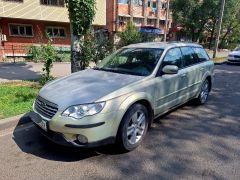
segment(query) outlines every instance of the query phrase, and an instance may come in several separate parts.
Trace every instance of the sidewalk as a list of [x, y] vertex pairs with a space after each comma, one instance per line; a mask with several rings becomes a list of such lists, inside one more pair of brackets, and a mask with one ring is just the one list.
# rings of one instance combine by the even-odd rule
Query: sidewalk
[[[43, 64], [44, 63], [38, 63], [28, 62], [24, 63], [23, 62], [19, 63], [15, 63], [17, 64], [11, 63], [0, 63], [0, 82], [5, 82], [13, 80], [34, 80], [39, 79], [42, 72]], [[71, 64], [69, 63], [54, 63], [52, 71], [52, 75], [55, 77], [60, 77], [65, 76], [71, 73]]]

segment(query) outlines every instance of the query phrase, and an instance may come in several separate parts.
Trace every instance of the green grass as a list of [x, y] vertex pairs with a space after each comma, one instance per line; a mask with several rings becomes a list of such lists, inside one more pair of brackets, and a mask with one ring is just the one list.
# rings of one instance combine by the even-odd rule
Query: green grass
[[227, 57], [219, 57], [212, 59], [214, 62], [215, 63], [219, 63], [226, 62], [227, 61]]
[[28, 82], [24, 81], [26, 82], [18, 82], [4, 83], [0, 84], [0, 119], [2, 119], [13, 116], [22, 114], [31, 111], [32, 105], [33, 102], [36, 97], [40, 87], [37, 83], [32, 82]]

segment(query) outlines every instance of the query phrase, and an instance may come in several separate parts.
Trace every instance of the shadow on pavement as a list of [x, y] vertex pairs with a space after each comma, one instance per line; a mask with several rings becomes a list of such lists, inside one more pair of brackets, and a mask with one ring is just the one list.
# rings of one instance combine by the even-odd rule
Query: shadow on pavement
[[[43, 136], [40, 132], [26, 115], [24, 115], [19, 121], [13, 133], [13, 139], [18, 146], [23, 152], [35, 155], [35, 156], [50, 160], [67, 162], [83, 160], [90, 157], [97, 156], [100, 154], [113, 154], [111, 155], [117, 154], [121, 154], [121, 153], [114, 145], [110, 145], [96, 148], [81, 148], [67, 147], [55, 144]], [[28, 128], [21, 129], [23, 125]], [[28, 124], [25, 123], [27, 122]]]
[[35, 127], [19, 132], [14, 130], [14, 139], [16, 143], [23, 152], [32, 154], [38, 157], [54, 161], [70, 162], [84, 160], [89, 163], [88, 159], [104, 169], [114, 170], [114, 174], [120, 174], [122, 178], [130, 178], [167, 179], [227, 179], [235, 174], [228, 173], [237, 168], [232, 162], [238, 158], [240, 153], [239, 141], [240, 137], [240, 113], [239, 109], [240, 95], [240, 85], [239, 80], [240, 74], [239, 67], [234, 67], [222, 66], [216, 72], [216, 77], [214, 86], [208, 103], [203, 106], [196, 106], [190, 103], [166, 115], [156, 119], [152, 129], [148, 133], [141, 146], [132, 152], [121, 154], [113, 146], [109, 146], [96, 149], [75, 149], [58, 146], [48, 141], [39, 133]]
[[0, 63], [0, 82], [6, 80], [35, 80], [39, 78], [41, 73], [35, 72], [32, 70], [33, 66], [26, 63]]

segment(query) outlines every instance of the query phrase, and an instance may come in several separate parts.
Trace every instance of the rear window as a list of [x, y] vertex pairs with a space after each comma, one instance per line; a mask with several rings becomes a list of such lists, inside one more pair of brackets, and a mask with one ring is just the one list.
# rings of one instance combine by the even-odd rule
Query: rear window
[[202, 48], [198, 48], [194, 47], [193, 49], [199, 60], [201, 62], [209, 60], [209, 57], [206, 51]]

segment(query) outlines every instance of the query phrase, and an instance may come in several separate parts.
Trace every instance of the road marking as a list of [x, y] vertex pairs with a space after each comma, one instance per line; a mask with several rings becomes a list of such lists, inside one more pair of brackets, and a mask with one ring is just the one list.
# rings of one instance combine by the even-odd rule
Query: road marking
[[13, 131], [15, 133], [23, 131], [31, 128], [35, 126], [31, 123], [29, 123], [27, 124], [22, 126], [15, 128], [17, 127], [10, 128], [0, 131], [0, 137], [3, 137], [8, 135], [13, 134]]

